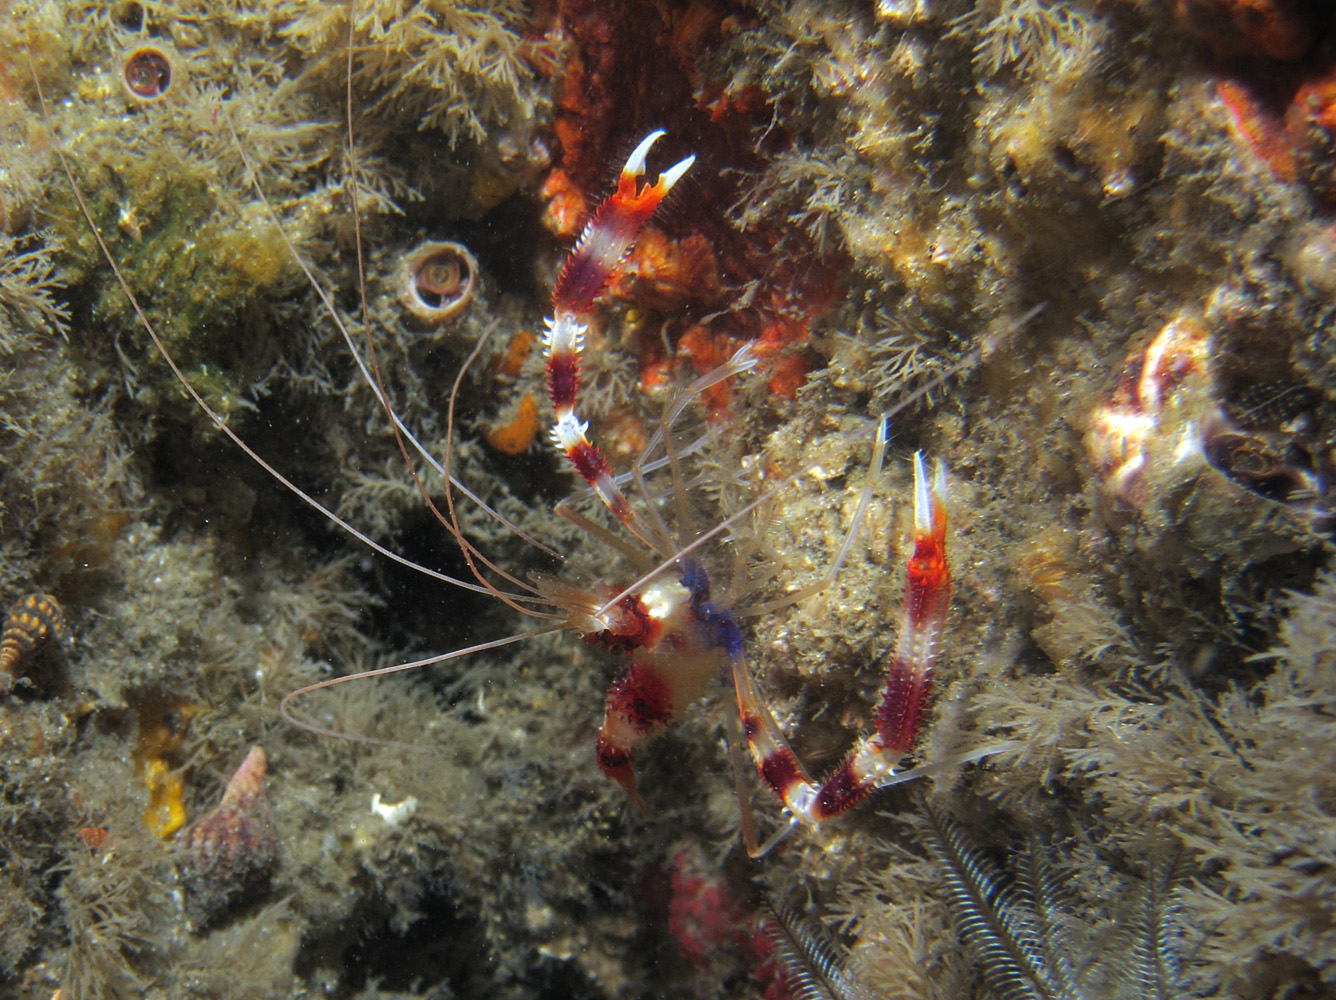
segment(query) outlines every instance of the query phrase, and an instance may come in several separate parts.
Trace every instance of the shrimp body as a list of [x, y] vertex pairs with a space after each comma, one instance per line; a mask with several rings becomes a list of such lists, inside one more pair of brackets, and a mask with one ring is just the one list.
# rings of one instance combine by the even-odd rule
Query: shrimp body
[[[620, 523], [666, 562], [637, 585], [598, 604], [590, 594], [565, 602], [586, 605], [570, 618], [587, 642], [630, 657], [608, 690], [595, 752], [600, 769], [642, 807], [631, 762], [636, 749], [663, 732], [687, 705], [700, 697], [711, 678], [731, 680], [736, 695], [741, 733], [762, 782], [784, 806], [793, 823], [819, 824], [855, 806], [894, 773], [916, 740], [931, 690], [931, 680], [949, 603], [950, 576], [946, 560], [946, 478], [940, 463], [930, 484], [921, 455], [915, 455], [914, 551], [906, 566], [907, 584], [898, 645], [883, 686], [873, 729], [822, 782], [814, 781], [799, 763], [759, 695], [747, 664], [741, 632], [730, 610], [711, 601], [709, 574], [693, 559], [681, 554], [634, 511], [575, 411], [580, 380], [579, 357], [593, 299], [611, 281], [659, 202], [695, 161], [690, 156], [663, 173], [655, 184], [639, 187], [648, 151], [663, 133], [655, 131], [637, 146], [621, 173], [617, 189], [597, 209], [563, 267], [553, 292], [553, 317], [548, 323], [546, 381], [555, 416], [551, 439]], [[752, 853], [761, 853], [778, 840], [757, 846], [749, 817], [744, 815], [744, 836]], [[744, 350], [721, 378], [754, 364]], [[874, 470], [879, 467], [886, 442], [883, 423], [875, 451]]]
[[655, 579], [637, 599], [653, 626], [645, 643], [632, 651], [630, 660], [613, 681], [605, 698], [604, 717], [596, 744], [596, 758], [603, 773], [621, 785], [638, 805], [644, 806], [636, 790], [631, 764], [633, 750], [664, 732], [682, 709], [700, 697], [709, 681], [726, 670], [730, 655], [740, 655], [743, 638], [730, 612], [709, 602], [709, 580], [703, 568], [688, 558], [681, 561], [678, 575]]
[[[644, 808], [633, 779], [633, 751], [664, 731], [684, 707], [699, 698], [708, 682], [727, 668], [729, 651], [741, 649], [741, 635], [729, 612], [711, 605], [708, 574], [695, 560], [685, 557], [675, 560], [675, 570], [650, 578], [640, 588], [593, 613], [599, 627], [582, 633], [587, 642], [631, 657], [609, 687], [595, 752], [600, 769]], [[637, 517], [602, 455], [586, 438], [587, 426], [575, 413], [580, 377], [580, 358], [587, 315], [596, 297], [613, 278], [657, 206], [695, 161], [691, 155], [662, 173], [654, 184], [640, 185], [648, 153], [664, 132], [655, 130], [637, 145], [621, 172], [616, 190], [597, 208], [563, 266], [553, 291], [553, 317], [548, 321], [546, 382], [555, 417], [551, 439], [618, 520], [660, 554], [667, 548]]]

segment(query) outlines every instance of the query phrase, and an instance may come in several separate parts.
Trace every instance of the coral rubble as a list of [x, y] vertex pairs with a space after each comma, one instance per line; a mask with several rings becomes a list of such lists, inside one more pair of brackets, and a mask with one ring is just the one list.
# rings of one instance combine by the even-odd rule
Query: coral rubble
[[[646, 0], [265, 2], [23, 0], [0, 21], [0, 604], [13, 609], [0, 649], [0, 997], [699, 997], [1031, 995], [1329, 996], [1336, 983], [1335, 569], [1336, 449], [1336, 15], [1319, 0]], [[736, 708], [724, 684], [636, 761], [643, 814], [600, 774], [593, 755], [601, 704], [625, 658], [522, 619], [512, 587], [623, 586], [653, 568], [544, 447], [543, 370], [534, 343], [560, 262], [636, 137], [667, 129], [647, 168], [699, 157], [588, 317], [580, 413], [648, 523], [685, 545], [719, 525], [692, 553], [741, 625], [744, 654], [798, 757], [822, 774], [869, 728], [900, 605], [916, 449], [947, 464], [954, 598], [918, 758], [938, 769], [752, 862], [737, 846], [742, 794], [765, 834], [784, 820], [747, 773], [735, 783], [720, 720]], [[295, 689], [525, 632], [534, 635], [415, 672], [336, 685], [279, 705]], [[875, 418], [893, 412], [886, 468], [865, 491]], [[722, 382], [707, 376], [746, 342], [759, 369]], [[769, 958], [760, 914], [766, 898], [787, 900]], [[436, 580], [368, 550], [365, 541], [433, 570]], [[818, 586], [857, 518], [863, 521], [827, 586]], [[148, 333], [151, 327], [200, 401], [191, 400]], [[983, 762], [940, 764], [987, 747]], [[1025, 842], [1029, 861], [998, 863]]]

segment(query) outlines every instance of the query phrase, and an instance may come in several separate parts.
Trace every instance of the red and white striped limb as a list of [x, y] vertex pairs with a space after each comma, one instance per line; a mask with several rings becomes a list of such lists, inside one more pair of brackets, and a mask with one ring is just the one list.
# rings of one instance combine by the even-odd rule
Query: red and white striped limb
[[875, 715], [875, 730], [859, 742], [829, 776], [818, 783], [811, 778], [791, 750], [768, 709], [763, 705], [742, 656], [733, 657], [733, 673], [743, 734], [762, 782], [780, 799], [791, 817], [791, 824], [751, 853], [764, 853], [800, 821], [816, 825], [857, 805], [874, 789], [890, 780], [917, 737], [931, 689], [932, 674], [949, 604], [950, 576], [946, 560], [946, 480], [944, 466], [939, 462], [930, 483], [921, 454], [914, 455], [915, 480], [914, 552], [906, 563], [906, 586], [900, 634]]
[[662, 173], [654, 184], [640, 186], [649, 150], [664, 133], [659, 129], [645, 138], [631, 154], [621, 172], [616, 190], [595, 211], [561, 270], [553, 291], [553, 317], [548, 320], [545, 340], [547, 389], [555, 412], [552, 440], [618, 519], [629, 526], [633, 515], [628, 500], [614, 481], [606, 460], [586, 437], [587, 424], [574, 413], [580, 380], [580, 354], [587, 325], [585, 317], [598, 294], [615, 276], [657, 206], [695, 161], [691, 155]]

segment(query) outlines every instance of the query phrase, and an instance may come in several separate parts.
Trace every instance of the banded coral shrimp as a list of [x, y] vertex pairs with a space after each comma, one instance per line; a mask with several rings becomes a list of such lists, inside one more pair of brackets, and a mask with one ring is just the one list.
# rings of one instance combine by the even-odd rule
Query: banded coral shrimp
[[[379, 789], [387, 800], [412, 793], [418, 796], [420, 813], [407, 832], [385, 833], [385, 838], [423, 850], [422, 827], [433, 826], [437, 829], [425, 840], [431, 846], [427, 851], [433, 862], [454, 867], [456, 885], [441, 895], [457, 905], [461, 885], [467, 886], [471, 880], [464, 874], [470, 866], [460, 859], [459, 841], [474, 840], [471, 846], [463, 849], [475, 851], [474, 872], [486, 871], [485, 857], [495, 860], [496, 852], [480, 841], [498, 836], [498, 831], [518, 816], [525, 816], [523, 830], [545, 829], [552, 813], [560, 814], [564, 828], [560, 836], [568, 842], [559, 850], [554, 850], [550, 839], [536, 849], [532, 843], [514, 846], [513, 853], [524, 855], [524, 860], [510, 860], [507, 866], [515, 884], [510, 890], [496, 894], [509, 906], [525, 913], [527, 932], [533, 940], [545, 940], [547, 948], [554, 954], [582, 951], [589, 953], [579, 959], [586, 974], [593, 977], [597, 962], [588, 955], [599, 955], [602, 946], [590, 943], [595, 935], [592, 923], [578, 932], [579, 943], [572, 945], [570, 932], [557, 917], [558, 913], [569, 915], [601, 893], [630, 891], [624, 885], [632, 880], [623, 876], [621, 888], [609, 888], [607, 880], [598, 878], [599, 860], [607, 856], [608, 849], [597, 844], [572, 847], [568, 841], [595, 838], [603, 831], [620, 831], [636, 820], [627, 818], [618, 800], [611, 802], [584, 784], [574, 784], [575, 791], [560, 787], [551, 790], [534, 787], [549, 779], [523, 773], [522, 767], [493, 771], [495, 760], [488, 760], [489, 748], [466, 751], [451, 746], [456, 765], [449, 780], [436, 779], [436, 783], [451, 785], [458, 793], [462, 788], [466, 800], [478, 806], [479, 822], [473, 824], [469, 807], [453, 802], [428, 806], [419, 790], [431, 783], [422, 780], [422, 770], [418, 769], [412, 782], [403, 776], [414, 769], [400, 770], [399, 776], [391, 777], [393, 770], [380, 765], [375, 769], [383, 783]], [[508, 717], [532, 728], [527, 733], [522, 729], [505, 737], [517, 745], [529, 738], [542, 746], [534, 753], [516, 753], [514, 747], [501, 755], [527, 760], [525, 766], [532, 767], [532, 758], [551, 757], [554, 748], [569, 743], [571, 730], [583, 727], [585, 737], [583, 751], [575, 755], [579, 768], [590, 769], [587, 751], [592, 741], [593, 718], [597, 717], [598, 694], [582, 703], [591, 708], [591, 719], [572, 724], [558, 705], [558, 696], [562, 705], [572, 702], [571, 695], [587, 694], [598, 685], [587, 682], [571, 686], [569, 681], [549, 692], [549, 700], [527, 706], [528, 712], [513, 711]], [[378, 842], [370, 830], [381, 831], [375, 824], [381, 814], [373, 814], [362, 821], [355, 834], [349, 836], [350, 845], [346, 850], [352, 857], [343, 861], [377, 875], [391, 864], [392, 849], [383, 841]], [[507, 697], [514, 704], [521, 689], [530, 697], [541, 696], [540, 686], [551, 677], [573, 671], [569, 663], [564, 663], [552, 669], [532, 668], [544, 679], [537, 685], [530, 683], [525, 687], [507, 680], [508, 692], [497, 698], [479, 686], [469, 692], [480, 695], [473, 712], [477, 718], [500, 714], [505, 710], [496, 704]], [[489, 739], [501, 739], [501, 725], [483, 725], [463, 719], [438, 724], [422, 721], [427, 712], [420, 711], [413, 716], [414, 723], [405, 727], [410, 741], [416, 742], [424, 734], [439, 735], [449, 730], [452, 738], [441, 742], [452, 743], [469, 728], [489, 730]], [[671, 486], [665, 491], [651, 489], [644, 510], [649, 511], [660, 505], [681, 508], [691, 507], [691, 501], [681, 495], [695, 488], [696, 475], [690, 471], [670, 470], [666, 476]], [[850, 515], [835, 534], [835, 538], [852, 538], [851, 524], [857, 524], [871, 494], [871, 477], [853, 473], [849, 478], [854, 481], [844, 497], [846, 504], [852, 504]], [[561, 589], [556, 583], [539, 584], [539, 597], [558, 599], [557, 607], [563, 614], [570, 610], [560, 603], [573, 604], [577, 599], [585, 604], [587, 613], [604, 610], [600, 604], [589, 605], [588, 588]], [[586, 527], [587, 518], [571, 534], [602, 551], [605, 560], [612, 551], [619, 560], [626, 549], [614, 542], [611, 530]], [[669, 564], [677, 564], [687, 543], [681, 541], [675, 530], [647, 528], [641, 524], [638, 533], [670, 539], [660, 560]], [[232, 436], [223, 415], [210, 405], [210, 398], [197, 388], [198, 374], [191, 377], [178, 370], [177, 375], [195, 396], [195, 404], [207, 413], [213, 410], [216, 425], [226, 436]], [[848, 464], [868, 465], [875, 470], [880, 465], [879, 447], [871, 447], [871, 434], [865, 432], [861, 445], [851, 433], [845, 443], [849, 455], [870, 449], [879, 456], [869, 463], [865, 456], [856, 461], [850, 459]], [[925, 531], [936, 532], [938, 518], [932, 514], [933, 487], [925, 475], [920, 475], [923, 518], [926, 522]], [[674, 569], [676, 587], [697, 603], [704, 604], [704, 589], [683, 570]], [[715, 518], [720, 531], [737, 528], [754, 512], [744, 504], [735, 505], [735, 510]], [[461, 530], [459, 517], [447, 502], [444, 518], [454, 529], [470, 559], [476, 554], [463, 539], [469, 537], [468, 530]], [[648, 578], [665, 571], [640, 557], [639, 564], [646, 579], [630, 586], [630, 590], [643, 590], [656, 581]], [[694, 452], [664, 442], [670, 456], [689, 466], [700, 464]], [[421, 896], [411, 896], [403, 881], [388, 880], [403, 897], [393, 904], [409, 909], [420, 901]], [[731, 365], [712, 377], [727, 377], [739, 374], [747, 364], [746, 358], [739, 358]], [[664, 799], [676, 793], [677, 787], [659, 790], [650, 802], [656, 809], [664, 809]], [[685, 776], [685, 784], [707, 782], [701, 775], [701, 768], [694, 762]], [[638, 468], [642, 477], [653, 476], [658, 471], [651, 462], [642, 461]], [[679, 415], [670, 404], [671, 418], [663, 421], [666, 429], [677, 435], [675, 424]], [[615, 589], [602, 596], [602, 604], [614, 603], [630, 594], [619, 594]], [[624, 588], [635, 578], [635, 574], [622, 571], [613, 578], [621, 580]], [[561, 867], [571, 858], [577, 859], [563, 876], [554, 876], [554, 869]], [[776, 751], [772, 746], [758, 750], [764, 760], [773, 760]], [[490, 594], [497, 584], [475, 584], [465, 581], [475, 592], [479, 587]], [[772, 493], [763, 493], [762, 500], [768, 504], [783, 494], [781, 488]], [[452, 401], [463, 379], [464, 365], [460, 369], [450, 396]], [[704, 383], [699, 383], [682, 397], [689, 403], [693, 394], [704, 388]], [[714, 613], [693, 609], [698, 624]], [[729, 649], [733, 641], [731, 637], [718, 647], [706, 647], [712, 655], [720, 648]], [[716, 587], [730, 574], [716, 570], [713, 582]], [[154, 325], [154, 318], [142, 314], [140, 318], [146, 329]], [[679, 523], [690, 523], [697, 519], [690, 514], [678, 516]], [[335, 304], [327, 303], [332, 318], [337, 319], [340, 313]], [[363, 288], [356, 297], [364, 307], [367, 301], [367, 292]], [[97, 234], [99, 228], [97, 220], [89, 218], [89, 230]], [[509, 586], [519, 586], [521, 578], [513, 573]], [[116, 262], [116, 254], [106, 247], [108, 261]], [[517, 642], [513, 636], [488, 645]], [[311, 279], [312, 290], [321, 287], [317, 276]], [[494, 913], [504, 905], [496, 901], [488, 912]], [[563, 773], [562, 778], [550, 782], [558, 786], [569, 777]], [[302, 256], [293, 249], [291, 260], [300, 261]], [[705, 540], [712, 543], [719, 536], [704, 534]], [[791, 600], [791, 595], [784, 596], [780, 587], [779, 601]], [[762, 611], [769, 607], [766, 600], [757, 602]], [[244, 174], [258, 173], [247, 166], [240, 171]], [[264, 461], [257, 453], [248, 452], [256, 461]], [[725, 719], [732, 714], [732, 708], [724, 707]], [[362, 391], [375, 396], [379, 393], [364, 387]], [[593, 884], [580, 887], [571, 885], [582, 881]], [[126, 226], [126, 235], [133, 241], [133, 232]], [[407, 669], [412, 664], [399, 664], [397, 669]], [[475, 743], [480, 742], [476, 732], [470, 738]], [[646, 755], [652, 768], [654, 754]], [[446, 455], [456, 454], [453, 449], [446, 447]], [[753, 524], [746, 527], [759, 537]], [[608, 638], [607, 645], [618, 645], [614, 639]], [[661, 778], [665, 775], [661, 766], [656, 776]], [[442, 833], [447, 829], [454, 835], [448, 838]], [[587, 627], [579, 631], [591, 632], [599, 630]], [[719, 618], [713, 622], [723, 627], [723, 619]], [[752, 742], [761, 747], [754, 732]], [[245, 143], [241, 140], [236, 143], [244, 151]], [[511, 915], [508, 919], [511, 926], [517, 918]], [[282, 759], [276, 753], [271, 755], [277, 762]], [[769, 770], [773, 774], [777, 767], [771, 763]], [[447, 430], [445, 437], [449, 442], [452, 433]], [[367, 696], [355, 695], [352, 700], [363, 699]], [[648, 519], [655, 515], [647, 513], [640, 516]], [[749, 704], [756, 696], [746, 695]], [[228, 393], [214, 393], [222, 399]], [[773, 740], [773, 734], [766, 733], [765, 738]], [[776, 786], [788, 786], [775, 779]], [[552, 943], [558, 939], [565, 940], [564, 944]], [[443, 861], [448, 850], [450, 862]], [[660, 499], [661, 493], [668, 498], [666, 502]], [[591, 478], [600, 480], [601, 472]], [[781, 477], [780, 482], [787, 483], [787, 477]], [[566, 884], [552, 885], [564, 879]], [[424, 892], [419, 886], [412, 891]], [[367, 385], [374, 381], [368, 376]], [[360, 811], [367, 812], [363, 803]], [[484, 792], [482, 785], [490, 786]]]

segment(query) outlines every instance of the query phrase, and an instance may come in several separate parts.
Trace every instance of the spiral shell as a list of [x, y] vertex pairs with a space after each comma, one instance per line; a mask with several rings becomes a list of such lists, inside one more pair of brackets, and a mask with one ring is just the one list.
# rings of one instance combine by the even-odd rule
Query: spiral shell
[[462, 313], [472, 299], [478, 280], [478, 264], [468, 248], [456, 242], [426, 241], [402, 258], [396, 280], [400, 301], [417, 324], [426, 327], [437, 326]]
[[267, 891], [271, 877], [278, 863], [278, 836], [264, 793], [264, 778], [267, 767], [266, 754], [260, 746], [254, 746], [231, 778], [217, 807], [196, 822], [184, 837], [183, 881], [186, 889], [188, 914], [197, 928], [207, 925], [234, 907]]
[[12, 680], [25, 674], [36, 653], [51, 639], [59, 640], [64, 635], [64, 620], [62, 608], [57, 600], [49, 594], [29, 594], [12, 605], [4, 621], [3, 634], [0, 638], [0, 692], [6, 691]]
[[174, 60], [164, 49], [155, 45], [141, 45], [128, 52], [122, 64], [121, 81], [127, 92], [137, 101], [147, 103], [155, 102], [164, 98], [171, 88], [175, 77]]

